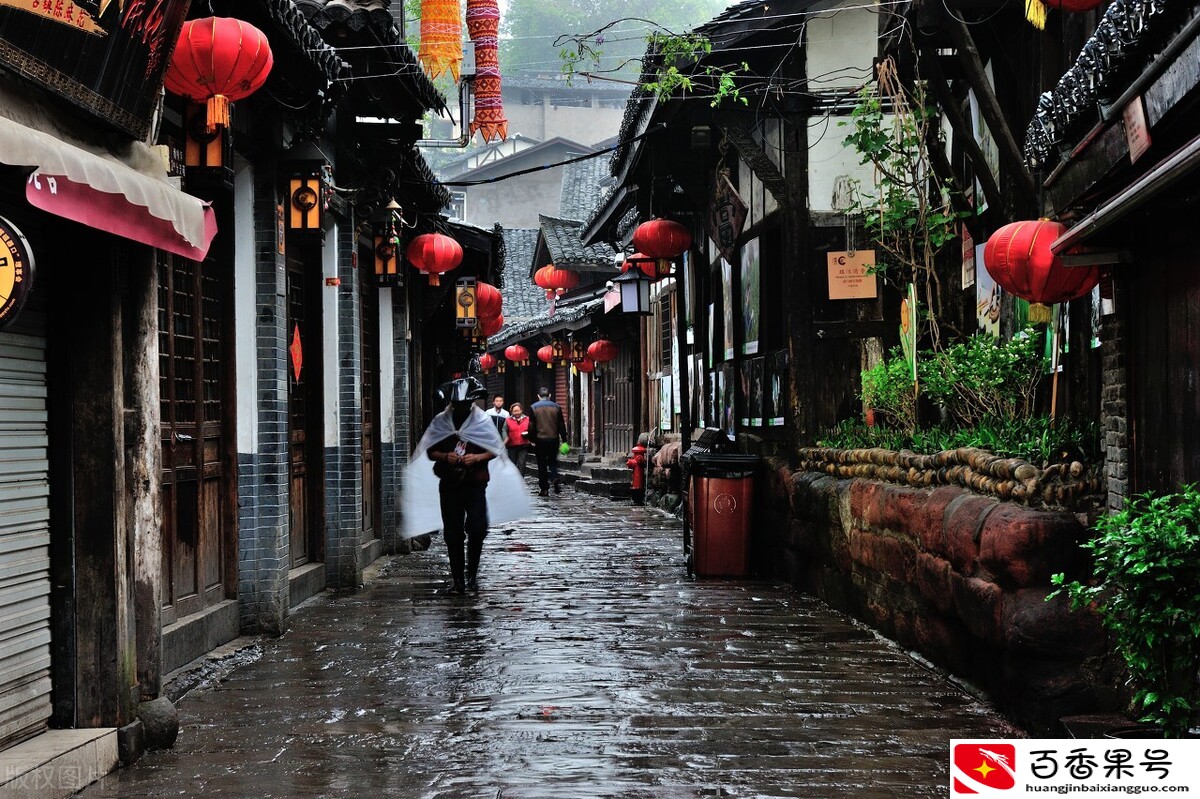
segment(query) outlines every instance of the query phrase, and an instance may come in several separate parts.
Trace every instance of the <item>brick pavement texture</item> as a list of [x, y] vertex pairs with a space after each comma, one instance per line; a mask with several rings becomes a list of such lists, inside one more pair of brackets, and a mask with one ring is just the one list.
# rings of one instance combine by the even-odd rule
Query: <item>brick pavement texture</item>
[[445, 597], [445, 552], [440, 540], [430, 550], [388, 559], [370, 585], [355, 594], [327, 594], [298, 610], [282, 638], [262, 640], [262, 657], [183, 699], [180, 737], [173, 751], [151, 753], [81, 793], [84, 799], [155, 797], [391, 797], [433, 799], [565, 797], [930, 797], [947, 795], [949, 739], [1007, 737], [1023, 734], [988, 707], [843, 615], [785, 586], [753, 581], [691, 581], [685, 577], [678, 522], [658, 512], [569, 493], [537, 501], [538, 518], [521, 526], [493, 529], [488, 539], [478, 597]]

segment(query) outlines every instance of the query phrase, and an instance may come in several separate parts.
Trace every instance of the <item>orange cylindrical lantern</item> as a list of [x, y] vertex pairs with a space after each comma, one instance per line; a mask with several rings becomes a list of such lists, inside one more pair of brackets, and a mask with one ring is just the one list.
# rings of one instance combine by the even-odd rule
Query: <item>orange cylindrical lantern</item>
[[537, 352], [537, 357], [542, 361], [546, 363], [548, 368], [552, 367], [554, 359], [554, 353], [552, 345], [547, 345], [540, 348]]
[[587, 353], [589, 358], [594, 362], [598, 364], [607, 362], [616, 358], [618, 353], [618, 348], [616, 344], [603, 338], [592, 343], [588, 348]]
[[489, 353], [484, 353], [479, 356], [479, 364], [481, 369], [486, 373], [490, 372], [490, 370], [496, 367], [497, 363], [496, 357]]
[[438, 233], [428, 233], [415, 237], [406, 249], [406, 257], [419, 270], [429, 275], [429, 284], [433, 286], [440, 285], [440, 274], [453, 270], [460, 264], [463, 256], [461, 245], [451, 237]]
[[207, 103], [207, 130], [211, 132], [219, 126], [229, 126], [229, 103], [248, 97], [265, 83], [273, 65], [273, 56], [267, 37], [261, 30], [241, 20], [223, 17], [205, 17], [184, 22], [171, 62], [164, 76], [164, 84], [168, 91], [198, 103]]
[[520, 345], [512, 345], [505, 349], [505, 357], [514, 364], [523, 365], [527, 364], [529, 360], [529, 354], [527, 349]]
[[489, 318], [499, 315], [502, 311], [502, 294], [496, 287], [484, 282], [476, 282], [476, 313], [479, 318]]
[[456, 84], [459, 80], [459, 72], [462, 60], [462, 24], [459, 0], [423, 0], [421, 7], [420, 42], [418, 58], [431, 79], [435, 79], [448, 70]]
[[654, 259], [672, 259], [679, 256], [690, 247], [692, 239], [686, 227], [677, 222], [659, 218], [640, 224], [632, 236], [632, 243], [635, 249]]
[[1066, 231], [1066, 227], [1060, 223], [1044, 219], [1018, 222], [1003, 226], [990, 236], [984, 248], [984, 264], [991, 277], [1006, 291], [1031, 302], [1050, 305], [1075, 299], [1089, 292], [1099, 282], [1099, 268], [1095, 266], [1085, 267], [1065, 267], [1049, 246]]
[[478, 327], [480, 334], [483, 338], [488, 338], [498, 333], [504, 324], [504, 317], [500, 313], [492, 317], [481, 317], [478, 323]]

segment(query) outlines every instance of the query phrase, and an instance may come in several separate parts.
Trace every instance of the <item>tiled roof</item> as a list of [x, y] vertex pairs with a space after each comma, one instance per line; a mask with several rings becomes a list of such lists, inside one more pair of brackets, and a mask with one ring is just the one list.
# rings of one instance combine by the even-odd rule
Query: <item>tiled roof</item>
[[548, 306], [542, 289], [533, 284], [529, 276], [540, 232], [535, 229], [503, 229], [502, 234], [505, 255], [502, 270], [503, 302], [502, 306], [505, 322], [500, 335], [505, 335], [510, 328], [534, 319], [546, 317]]
[[622, 84], [604, 84], [600, 82], [590, 83], [582, 78], [577, 78], [569, 85], [564, 78], [550, 78], [535, 76], [522, 75], [518, 73], [505, 73], [503, 80], [502, 89], [524, 89], [547, 90], [566, 93], [619, 95], [626, 94], [631, 91]]
[[500, 332], [489, 340], [489, 349], [495, 349], [533, 336], [546, 329], [559, 329], [565, 325], [588, 316], [603, 305], [603, 297], [588, 298], [580, 303], [558, 308], [553, 316], [547, 316], [548, 311], [543, 311], [541, 316], [513, 324], [509, 323], [506, 316], [506, 323]]
[[600, 185], [603, 180], [609, 176], [609, 157], [601, 156], [566, 165], [563, 172], [559, 214], [563, 218], [581, 221], [588, 218], [600, 199], [602, 190]]
[[583, 227], [582, 222], [539, 215], [541, 230], [554, 264], [559, 268], [576, 269], [609, 269], [613, 263], [614, 250], [606, 243], [584, 246], [581, 239]]

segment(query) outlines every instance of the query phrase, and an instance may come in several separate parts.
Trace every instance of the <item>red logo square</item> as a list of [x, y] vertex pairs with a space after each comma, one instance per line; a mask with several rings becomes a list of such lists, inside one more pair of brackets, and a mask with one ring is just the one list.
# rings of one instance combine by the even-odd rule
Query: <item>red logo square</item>
[[967, 795], [1015, 788], [1016, 781], [1016, 767], [1015, 746], [1011, 744], [984, 743], [980, 744], [958, 744], [954, 746], [951, 765], [953, 790], [956, 795]]

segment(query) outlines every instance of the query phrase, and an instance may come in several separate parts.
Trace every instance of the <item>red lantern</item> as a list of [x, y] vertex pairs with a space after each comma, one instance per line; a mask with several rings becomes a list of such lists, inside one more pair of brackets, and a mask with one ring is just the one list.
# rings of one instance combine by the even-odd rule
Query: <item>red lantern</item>
[[273, 57], [266, 35], [256, 27], [240, 20], [222, 17], [205, 17], [184, 22], [172, 60], [163, 78], [168, 91], [196, 102], [207, 102], [207, 130], [211, 132], [219, 126], [229, 126], [229, 102], [240, 100], [252, 94], [265, 83], [273, 64]]
[[592, 373], [595, 368], [595, 362], [590, 359], [585, 359], [575, 364], [575, 365], [579, 372], [584, 373]]
[[652, 258], [659, 259], [672, 259], [680, 255], [690, 247], [692, 239], [686, 227], [677, 222], [663, 219], [653, 219], [638, 226], [633, 235], [632, 240], [634, 248]]
[[512, 345], [505, 349], [505, 356], [509, 361], [519, 365], [524, 365], [528, 363], [529, 359], [529, 354], [527, 349], [520, 345]]
[[999, 228], [988, 240], [984, 249], [984, 265], [991, 276], [1003, 289], [1030, 302], [1050, 305], [1075, 299], [1089, 292], [1099, 281], [1099, 267], [1064, 267], [1060, 258], [1051, 252], [1049, 245], [1065, 232], [1066, 227], [1060, 223], [1046, 220], [1016, 222]]
[[476, 282], [476, 313], [479, 318], [491, 318], [502, 313], [502, 295], [496, 287], [483, 282]]
[[547, 345], [540, 348], [537, 352], [537, 356], [539, 359], [547, 364], [547, 368], [552, 368], [555, 356], [552, 345]]
[[440, 274], [453, 270], [460, 264], [463, 256], [461, 245], [451, 237], [438, 233], [421, 234], [412, 240], [406, 250], [406, 257], [416, 268], [429, 275], [429, 285], [434, 286], [440, 285]]
[[484, 353], [479, 356], [479, 364], [484, 373], [489, 373], [491, 369], [495, 368], [497, 364], [497, 360], [496, 357], [489, 353]]
[[547, 301], [554, 298], [555, 294], [561, 295], [577, 286], [581, 280], [579, 274], [569, 270], [559, 269], [552, 264], [543, 267], [536, 272], [534, 278], [535, 284], [546, 290]]
[[1057, 8], [1065, 12], [1076, 13], [1089, 11], [1099, 7], [1107, 2], [1107, 0], [1042, 0], [1045, 5], [1053, 8]]
[[589, 358], [594, 362], [598, 364], [604, 363], [612, 360], [616, 358], [618, 353], [618, 348], [616, 344], [606, 339], [601, 339], [592, 343], [588, 348], [587, 353]]
[[479, 318], [478, 327], [482, 338], [488, 338], [498, 333], [504, 324], [504, 316], [499, 314], [493, 317]]

